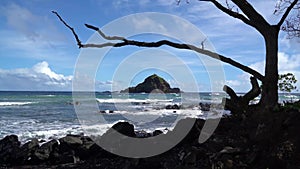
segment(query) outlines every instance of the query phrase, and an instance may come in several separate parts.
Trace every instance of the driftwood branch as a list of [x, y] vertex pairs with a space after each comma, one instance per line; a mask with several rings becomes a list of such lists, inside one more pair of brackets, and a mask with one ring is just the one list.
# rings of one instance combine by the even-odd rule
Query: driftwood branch
[[59, 19], [64, 25], [70, 29], [75, 37], [77, 44], [80, 48], [86, 48], [90, 47], [95, 48], [110, 47], [108, 46], [115, 47], [129, 46], [146, 47], [159, 47], [164, 45], [172, 47], [179, 49], [184, 49], [194, 51], [198, 53], [202, 54], [229, 64], [242, 70], [250, 74], [256, 78], [262, 81], [264, 80], [264, 76], [255, 70], [229, 58], [217, 53], [206, 50], [198, 47], [194, 45], [182, 43], [177, 43], [166, 40], [162, 40], [154, 42], [146, 42], [131, 40], [126, 39], [125, 37], [115, 36], [108, 36], [103, 33], [99, 28], [88, 24], [85, 24], [86, 27], [93, 30], [98, 32], [100, 36], [107, 40], [118, 40], [122, 42], [110, 42], [99, 44], [82, 44], [78, 37], [73, 28], [68, 25], [60, 16], [57, 12], [53, 11], [53, 13], [57, 15]]
[[234, 90], [230, 87], [226, 85], [224, 85], [223, 90], [224, 91], [227, 93], [232, 100], [237, 100], [238, 98], [238, 97]]
[[258, 83], [256, 78], [252, 77], [250, 79], [252, 87], [250, 91], [248, 92], [243, 96], [237, 96], [237, 95], [232, 88], [231, 88], [226, 85], [223, 87], [223, 91], [225, 91], [230, 97], [230, 99], [226, 98], [225, 101], [225, 108], [231, 110], [232, 113], [235, 114], [241, 113], [241, 111], [245, 110], [248, 108], [250, 101], [257, 97], [261, 92], [261, 90]]
[[257, 81], [254, 77], [250, 77], [250, 81], [252, 86], [251, 90], [244, 95], [243, 98], [245, 100], [249, 103], [252, 100], [258, 96], [259, 96], [259, 95], [261, 92], [261, 90]]

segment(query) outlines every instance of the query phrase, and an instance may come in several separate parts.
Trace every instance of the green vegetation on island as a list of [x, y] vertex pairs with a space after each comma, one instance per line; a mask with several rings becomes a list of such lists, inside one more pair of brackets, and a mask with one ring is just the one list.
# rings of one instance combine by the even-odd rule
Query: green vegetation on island
[[155, 74], [153, 74], [145, 79], [143, 82], [134, 87], [130, 87], [126, 89], [121, 91], [121, 93], [179, 93], [181, 92], [179, 88], [171, 88], [169, 83], [161, 77]]

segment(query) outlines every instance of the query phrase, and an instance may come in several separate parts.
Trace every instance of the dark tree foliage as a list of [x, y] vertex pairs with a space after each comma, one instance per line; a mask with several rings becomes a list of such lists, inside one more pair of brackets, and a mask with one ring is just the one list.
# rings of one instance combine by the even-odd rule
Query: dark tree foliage
[[279, 83], [278, 81], [279, 90], [285, 92], [291, 92], [296, 89], [297, 89], [297, 86], [295, 85], [297, 81], [297, 80], [294, 75], [295, 74], [289, 73], [285, 74], [283, 74], [279, 75]]

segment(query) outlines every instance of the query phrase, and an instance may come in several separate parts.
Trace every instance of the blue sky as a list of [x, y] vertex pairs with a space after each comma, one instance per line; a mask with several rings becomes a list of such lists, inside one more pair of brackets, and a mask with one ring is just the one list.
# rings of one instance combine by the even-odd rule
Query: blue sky
[[[187, 5], [184, 1], [178, 6], [174, 0], [158, 0], [154, 1], [146, 0], [137, 1], [121, 0], [100, 1], [96, 0], [74, 1], [33, 0], [29, 1], [4, 0], [0, 2], [0, 46], [0, 90], [72, 90], [72, 81], [74, 77], [75, 65], [83, 51], [77, 48], [74, 38], [69, 30], [65, 28], [51, 12], [53, 10], [57, 11], [76, 31], [84, 43], [95, 33], [85, 28], [83, 23], [87, 23], [102, 27], [117, 19], [133, 14], [147, 12], [157, 12], [175, 15], [193, 24], [200, 30], [217, 52], [251, 67], [263, 73], [264, 65], [264, 45], [262, 37], [255, 30], [236, 19], [230, 17], [216, 9], [211, 3], [192, 0]], [[141, 65], [145, 51], [152, 54], [159, 51], [155, 50], [143, 49], [132, 47], [123, 47], [119, 49], [111, 49], [99, 64], [95, 77], [95, 89], [99, 91], [109, 90], [114, 86], [118, 86], [112, 89], [120, 89], [137, 84], [149, 75], [156, 73], [164, 77], [175, 87], [180, 87], [185, 91], [191, 90], [191, 84], [197, 84], [199, 91], [210, 91], [212, 83], [219, 85], [220, 92], [223, 84], [227, 84], [238, 91], [246, 91], [250, 89], [249, 75], [227, 64], [221, 64], [224, 71], [224, 79], [209, 80], [213, 79], [208, 72], [209, 68], [204, 65], [195, 53], [165, 47], [159, 48], [160, 55], [167, 61], [156, 57], [155, 61], [163, 63], [172, 63], [171, 55], [188, 68], [178, 69], [171, 69], [167, 72], [154, 66], [141, 69], [129, 77], [129, 82], [125, 82], [115, 74], [122, 63], [126, 62], [128, 56], [135, 57], [140, 54], [139, 59], [126, 64]], [[293, 72], [300, 81], [300, 56], [299, 39], [287, 39], [285, 34], [281, 32], [279, 40], [279, 73]], [[272, 0], [264, 1], [255, 0], [249, 2], [271, 23], [276, 23], [280, 17], [272, 15], [276, 1]], [[152, 34], [143, 34], [130, 37], [131, 38], [145, 41], [158, 40], [165, 37]], [[138, 20], [134, 26], [149, 27], [148, 25], [157, 26], [153, 19], [144, 17]], [[185, 30], [184, 27], [168, 25], [163, 25], [164, 30], [174, 29]], [[186, 37], [192, 41], [194, 35], [189, 32], [184, 32]], [[181, 71], [188, 71], [193, 78], [189, 78]], [[127, 28], [119, 26], [116, 31]], [[126, 72], [120, 71], [122, 75], [126, 77]], [[199, 45], [200, 41], [194, 43]]]

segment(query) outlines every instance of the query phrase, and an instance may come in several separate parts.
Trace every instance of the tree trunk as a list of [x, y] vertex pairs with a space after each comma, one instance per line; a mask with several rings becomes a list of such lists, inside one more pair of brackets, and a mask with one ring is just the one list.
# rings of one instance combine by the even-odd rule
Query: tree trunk
[[265, 41], [266, 49], [266, 53], [265, 74], [265, 78], [263, 82], [262, 89], [262, 96], [260, 102], [260, 104], [264, 110], [270, 110], [277, 106], [278, 100], [278, 47], [278, 38], [279, 30], [278, 26], [269, 26], [271, 27], [265, 29], [262, 33], [264, 37]]

